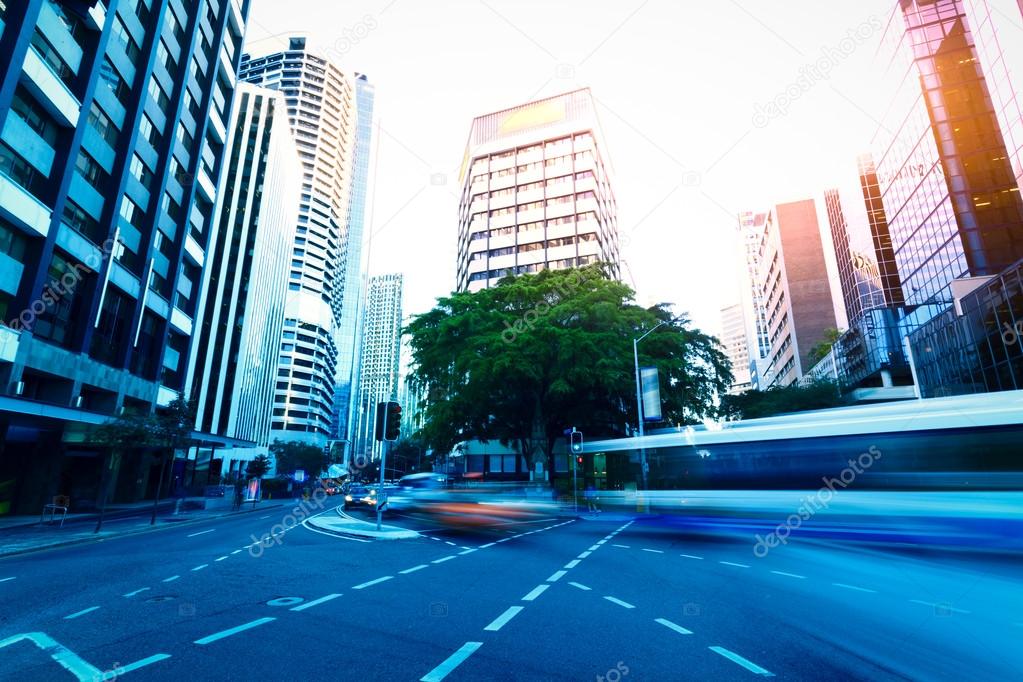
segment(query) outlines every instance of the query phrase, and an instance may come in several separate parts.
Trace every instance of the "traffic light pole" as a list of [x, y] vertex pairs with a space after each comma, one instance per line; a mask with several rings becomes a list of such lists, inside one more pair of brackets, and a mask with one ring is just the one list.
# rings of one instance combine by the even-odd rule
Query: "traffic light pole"
[[[389, 444], [387, 440], [381, 440], [380, 481], [380, 488], [377, 493], [376, 499], [377, 505], [377, 510], [376, 531], [381, 531], [382, 512], [381, 501], [384, 495], [384, 486], [386, 466], [386, 457]], [[387, 411], [385, 408], [383, 419], [383, 433], [387, 434]]]

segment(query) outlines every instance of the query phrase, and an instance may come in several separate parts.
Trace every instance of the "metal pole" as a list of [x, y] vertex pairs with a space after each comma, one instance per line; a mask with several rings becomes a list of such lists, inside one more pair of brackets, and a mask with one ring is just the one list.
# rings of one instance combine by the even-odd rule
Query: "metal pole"
[[639, 338], [634, 338], [633, 344], [634, 348], [635, 378], [636, 384], [637, 412], [639, 436], [641, 440], [640, 452], [641, 460], [641, 490], [647, 490], [647, 471], [645, 445], [643, 444], [644, 430], [644, 423], [642, 403], [640, 377], [638, 359], [638, 344]]
[[[575, 453], [571, 453], [573, 464], [573, 488], [574, 510], [577, 514], [578, 510], [578, 505], [577, 496], [578, 492], [577, 481], [577, 477], [578, 461]], [[571, 451], [571, 435], [570, 437], [570, 453]], [[573, 433], [575, 432], [575, 428], [573, 426]]]
[[[382, 516], [381, 501], [384, 491], [385, 470], [388, 441], [382, 439], [381, 444], [380, 480], [380, 488], [377, 493], [377, 517], [376, 530], [381, 532], [381, 522]], [[387, 410], [385, 407], [383, 421], [383, 435], [386, 436], [387, 430]]]

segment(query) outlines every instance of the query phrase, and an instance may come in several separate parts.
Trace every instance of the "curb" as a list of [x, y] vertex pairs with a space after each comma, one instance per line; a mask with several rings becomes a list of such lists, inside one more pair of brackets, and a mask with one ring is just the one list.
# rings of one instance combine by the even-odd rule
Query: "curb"
[[[304, 521], [318, 530], [337, 536], [381, 540], [397, 540], [421, 537], [419, 532], [406, 529], [386, 530], [379, 531], [373, 530], [363, 530], [356, 528], [348, 528], [340, 529], [334, 526], [320, 522], [316, 522], [314, 517]], [[346, 519], [356, 524], [362, 524], [367, 526], [374, 525], [347, 515], [339, 507], [335, 509], [339, 517]]]

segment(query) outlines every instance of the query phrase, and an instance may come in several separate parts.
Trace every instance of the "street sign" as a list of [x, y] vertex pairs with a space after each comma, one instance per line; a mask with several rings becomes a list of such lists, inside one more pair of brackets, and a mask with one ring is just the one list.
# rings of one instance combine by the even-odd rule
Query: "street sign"
[[296, 469], [293, 476], [294, 481], [300, 483], [306, 481], [306, 472], [301, 469]]

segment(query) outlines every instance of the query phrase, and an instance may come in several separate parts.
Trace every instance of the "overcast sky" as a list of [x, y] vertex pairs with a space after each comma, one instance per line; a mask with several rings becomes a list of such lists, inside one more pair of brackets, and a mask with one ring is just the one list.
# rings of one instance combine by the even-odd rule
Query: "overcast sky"
[[[245, 49], [254, 55], [280, 49], [288, 35], [306, 35], [310, 46], [335, 60], [342, 69], [365, 73], [376, 86], [376, 116], [380, 131], [371, 192], [371, 274], [405, 273], [405, 313], [423, 312], [454, 287], [459, 167], [472, 117], [586, 85], [592, 88], [609, 148], [603, 151], [614, 167], [626, 281], [636, 288], [639, 303], [672, 302], [708, 332], [719, 332], [719, 308], [739, 300], [734, 218], [739, 211], [817, 195], [828, 186], [855, 184], [856, 154], [868, 150], [885, 105], [873, 82], [880, 67], [874, 56], [894, 0], [861, 0], [857, 3], [798, 0], [596, 0], [588, 2], [560, 0], [254, 0]], [[767, 105], [786, 99], [776, 111]]]

